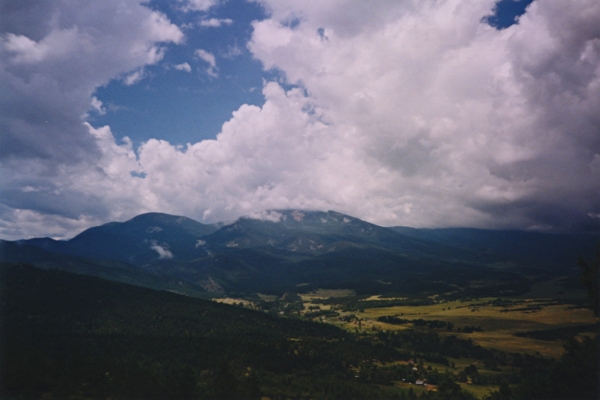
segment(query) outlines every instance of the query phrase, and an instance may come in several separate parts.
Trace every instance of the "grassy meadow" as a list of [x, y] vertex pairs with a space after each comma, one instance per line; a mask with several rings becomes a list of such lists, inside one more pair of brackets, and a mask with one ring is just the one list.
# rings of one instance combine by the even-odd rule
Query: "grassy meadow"
[[[588, 308], [573, 308], [564, 304], [548, 305], [548, 299], [523, 299], [508, 308], [485, 303], [493, 302], [494, 298], [479, 298], [468, 302], [460, 301], [437, 303], [431, 305], [370, 308], [355, 312], [340, 312], [340, 316], [354, 314], [361, 322], [361, 330], [392, 330], [413, 329], [408, 325], [397, 325], [376, 321], [379, 316], [395, 316], [410, 320], [419, 319], [451, 322], [455, 328], [450, 332], [441, 331], [440, 334], [452, 334], [460, 338], [471, 339], [482, 346], [510, 352], [518, 352], [541, 355], [554, 358], [558, 357], [562, 354], [563, 346], [561, 341], [536, 340], [532, 338], [515, 336], [515, 333], [593, 324], [599, 321]], [[324, 310], [331, 309], [331, 305], [314, 304], [310, 300], [321, 297], [313, 293], [301, 296], [305, 302], [305, 308], [318, 306]], [[333, 318], [323, 320], [338, 325], [346, 329], [353, 330], [357, 329], [357, 321], [345, 322]], [[482, 327], [482, 332], [463, 333], [456, 330], [464, 326]], [[373, 296], [365, 300], [376, 300], [378, 296]], [[533, 310], [518, 310], [529, 308]]]
[[[586, 305], [586, 293], [579, 287], [570, 287], [566, 277], [534, 283], [526, 294], [500, 297], [466, 297], [453, 300], [444, 295], [415, 296], [397, 295], [359, 295], [351, 289], [320, 289], [302, 293], [287, 293], [282, 296], [256, 294], [242, 298], [222, 298], [217, 301], [262, 311], [284, 317], [305, 319], [335, 325], [361, 338], [395, 348], [404, 355], [402, 361], [386, 362], [369, 360], [368, 376], [386, 376], [387, 385], [417, 394], [439, 390], [436, 382], [449, 375], [462, 389], [483, 400], [499, 389], [500, 382], [506, 382], [516, 390], [526, 377], [523, 370], [545, 368], [554, 360], [558, 360], [565, 352], [565, 340], [571, 338], [596, 337], [598, 319]], [[454, 353], [451, 348], [444, 345], [458, 342], [462, 352]], [[357, 376], [366, 376], [365, 367], [357, 366], [355, 370]], [[419, 340], [435, 342], [437, 347], [425, 347]], [[405, 380], [393, 379], [398, 370], [400, 375], [411, 378]], [[428, 378], [427, 385], [417, 385], [416, 380]]]
[[[439, 335], [454, 335], [460, 338], [469, 339], [482, 346], [508, 352], [535, 354], [553, 358], [559, 357], [563, 351], [563, 343], [559, 340], [542, 340], [514, 334], [562, 328], [568, 328], [596, 324], [598, 320], [590, 309], [577, 307], [570, 304], [561, 302], [561, 298], [581, 297], [585, 293], [580, 290], [565, 291], [559, 278], [534, 285], [529, 293], [522, 296], [506, 298], [484, 298], [450, 301], [439, 301], [426, 305], [367, 308], [356, 311], [345, 311], [334, 301], [356, 295], [354, 291], [345, 289], [320, 289], [307, 293], [298, 294], [302, 304], [295, 308], [299, 316], [307, 315], [316, 311], [336, 311], [337, 316], [325, 315], [317, 317], [319, 321], [336, 325], [350, 331], [391, 331], [414, 329], [412, 325], [407, 324], [399, 325], [378, 321], [378, 317], [393, 316], [409, 320], [443, 321], [455, 325], [451, 331], [440, 330]], [[239, 298], [220, 298], [214, 300], [222, 303], [240, 305], [254, 309], [260, 309], [260, 305], [255, 301]], [[271, 295], [257, 294], [257, 298], [264, 303], [281, 302], [282, 313], [286, 311], [286, 302], [276, 296]], [[365, 302], [372, 302], [384, 300], [405, 300], [405, 297], [384, 297], [377, 294], [360, 299]], [[482, 331], [465, 333], [459, 330], [466, 326], [479, 327]], [[344, 317], [355, 316], [351, 321], [344, 321]], [[323, 304], [324, 300], [334, 300], [328, 304]], [[583, 332], [579, 334], [592, 334]]]

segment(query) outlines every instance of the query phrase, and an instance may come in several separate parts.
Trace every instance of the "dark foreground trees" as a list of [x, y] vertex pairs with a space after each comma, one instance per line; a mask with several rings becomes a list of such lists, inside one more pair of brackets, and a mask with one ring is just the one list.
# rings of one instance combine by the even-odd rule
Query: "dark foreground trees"
[[563, 356], [544, 371], [540, 371], [525, 377], [523, 383], [513, 390], [506, 385], [501, 385], [500, 390], [493, 392], [486, 400], [597, 400], [599, 392], [598, 340], [587, 337], [580, 339], [572, 339], [566, 342]]
[[596, 260], [590, 264], [582, 257], [579, 258], [579, 264], [582, 269], [582, 282], [587, 289], [590, 299], [592, 308], [596, 316], [599, 316], [600, 298], [600, 290], [599, 292], [600, 278], [599, 270], [600, 268], [600, 244], [598, 244], [596, 252]]
[[[598, 344], [590, 339], [570, 342], [564, 357], [554, 363], [534, 357], [511, 355], [485, 349], [470, 341], [432, 331], [373, 332], [354, 335], [329, 325], [273, 316], [245, 309], [59, 271], [46, 271], [22, 265], [0, 265], [0, 398], [5, 399], [84, 399], [258, 399], [265, 396], [275, 399], [403, 399], [410, 398], [472, 400], [473, 396], [459, 388], [456, 372], [445, 357], [475, 358], [487, 364], [499, 364], [533, 372], [523, 378], [521, 387], [512, 390], [504, 384], [495, 399], [546, 399], [549, 394], [571, 399], [589, 399], [596, 395]], [[439, 387], [437, 392], [403, 391], [391, 384], [403, 380], [425, 379]], [[424, 368], [425, 361], [447, 365], [449, 372]], [[466, 371], [473, 376], [480, 375], [473, 365]], [[419, 370], [404, 362], [413, 357]]]

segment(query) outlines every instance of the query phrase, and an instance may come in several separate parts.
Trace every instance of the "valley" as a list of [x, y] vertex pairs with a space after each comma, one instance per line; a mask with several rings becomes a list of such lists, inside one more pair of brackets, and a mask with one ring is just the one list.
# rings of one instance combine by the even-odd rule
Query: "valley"
[[429, 399], [497, 399], [596, 398], [598, 343], [597, 299], [590, 296], [595, 287], [585, 273], [599, 267], [593, 253], [598, 240], [595, 235], [473, 230], [418, 230], [403, 227], [384, 228], [335, 212], [276, 210], [240, 219], [230, 224], [204, 225], [186, 218], [164, 214], [144, 214], [129, 221], [92, 228], [66, 242], [45, 238], [0, 243], [2, 314], [2, 398], [161, 398], [334, 399], [338, 398]]

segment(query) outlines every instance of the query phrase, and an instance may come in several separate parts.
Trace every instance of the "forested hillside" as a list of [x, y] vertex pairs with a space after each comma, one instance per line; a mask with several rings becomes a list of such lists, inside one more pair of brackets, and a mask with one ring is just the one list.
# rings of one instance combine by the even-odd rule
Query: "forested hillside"
[[349, 332], [327, 324], [279, 316], [166, 292], [153, 290], [55, 270], [41, 270], [26, 264], [0, 264], [1, 304], [1, 394], [3, 399], [45, 398], [50, 399], [80, 398], [91, 399], [258, 399], [264, 396], [273, 399], [403, 399], [408, 398], [447, 399], [475, 399], [474, 395], [460, 388], [467, 381], [477, 384], [500, 385], [501, 390], [492, 393], [490, 399], [543, 399], [555, 394], [561, 399], [594, 399], [597, 393], [597, 341], [589, 338], [569, 341], [565, 355], [556, 362], [548, 358], [486, 349], [469, 340], [442, 333], [449, 327], [413, 322], [414, 328], [387, 332], [381, 330]]
[[331, 398], [363, 398], [386, 397], [386, 391], [365, 383], [356, 383], [350, 366], [365, 360], [393, 361], [402, 356], [391, 348], [358, 339], [333, 326], [292, 319], [284, 319], [245, 309], [64, 272], [40, 270], [29, 266], [4, 264], [1, 268], [2, 302], [2, 398], [123, 398], [260, 398], [260, 394], [310, 397], [319, 393]]

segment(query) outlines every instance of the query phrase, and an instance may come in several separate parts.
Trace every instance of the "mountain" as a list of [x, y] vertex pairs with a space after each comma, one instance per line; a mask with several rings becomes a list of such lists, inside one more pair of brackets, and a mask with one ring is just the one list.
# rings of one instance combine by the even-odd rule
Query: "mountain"
[[182, 277], [191, 282], [204, 282], [209, 278], [217, 282], [225, 292], [271, 292], [278, 293], [296, 289], [300, 285], [306, 290], [322, 287], [346, 287], [360, 292], [369, 291], [373, 292], [407, 290], [424, 287], [413, 281], [417, 274], [427, 282], [435, 280], [434, 275], [457, 274], [456, 269], [497, 262], [499, 258], [438, 244], [434, 244], [407, 236], [353, 217], [332, 211], [273, 210], [242, 218], [202, 238], [201, 242], [206, 256], [192, 260], [175, 259], [157, 261], [149, 268], [158, 273]]
[[175, 257], [186, 260], [193, 259], [204, 253], [198, 247], [198, 239], [218, 229], [218, 225], [205, 225], [186, 217], [157, 213], [148, 213], [140, 215], [122, 223], [116, 222], [109, 223], [88, 229], [70, 240], [66, 241], [56, 241], [48, 238], [24, 240], [19, 243], [32, 245], [56, 253], [98, 259], [119, 261], [140, 266], [161, 259], [169, 259]]
[[580, 233], [548, 233], [529, 231], [501, 230], [492, 230], [468, 228], [418, 229], [408, 227], [398, 226], [390, 229], [409, 237], [452, 247], [507, 256], [525, 262], [534, 263], [541, 266], [563, 269], [567, 266], [574, 266], [576, 260], [581, 256], [587, 259], [593, 259], [596, 246], [600, 241], [600, 234]]
[[206, 243], [220, 247], [251, 248], [270, 247], [300, 254], [322, 254], [335, 250], [336, 243], [366, 243], [392, 247], [400, 250], [406, 238], [390, 230], [346, 215], [331, 211], [326, 212], [314, 211], [284, 210], [275, 210], [251, 217], [244, 217], [206, 237]]
[[541, 233], [463, 229], [429, 230], [401, 227], [385, 228], [333, 211], [271, 210], [243, 217], [230, 224], [205, 225], [185, 217], [154, 213], [141, 215], [123, 223], [111, 223], [89, 229], [70, 240], [60, 241], [44, 238], [3, 243], [0, 260], [32, 262], [37, 266], [76, 270], [73, 265], [83, 263], [78, 272], [154, 287], [148, 284], [151, 280], [168, 282], [168, 290], [201, 293], [275, 293], [322, 288], [348, 288], [360, 293], [431, 293], [486, 290], [490, 294], [525, 292], [533, 282], [576, 272], [578, 255], [593, 254], [596, 238], [588, 235], [555, 235]]
[[391, 229], [375, 225], [347, 215], [332, 211], [274, 210], [242, 218], [202, 238], [203, 245], [208, 251], [215, 250], [258, 249], [287, 256], [296, 259], [304, 259], [350, 249], [376, 249], [394, 252], [400, 254], [428, 257], [433, 256], [451, 259], [456, 258], [462, 259], [477, 258], [476, 254], [465, 248], [461, 249], [439, 243], [434, 246], [429, 241], [403, 234]]
[[74, 273], [93, 276], [109, 280], [137, 285], [159, 290], [165, 290], [197, 297], [206, 297], [206, 290], [200, 286], [163, 275], [152, 273], [133, 265], [117, 261], [95, 259], [54, 253], [39, 247], [21, 242], [11, 242], [0, 240], [0, 262], [13, 263], [27, 263], [43, 269], [56, 270], [61, 270]]

